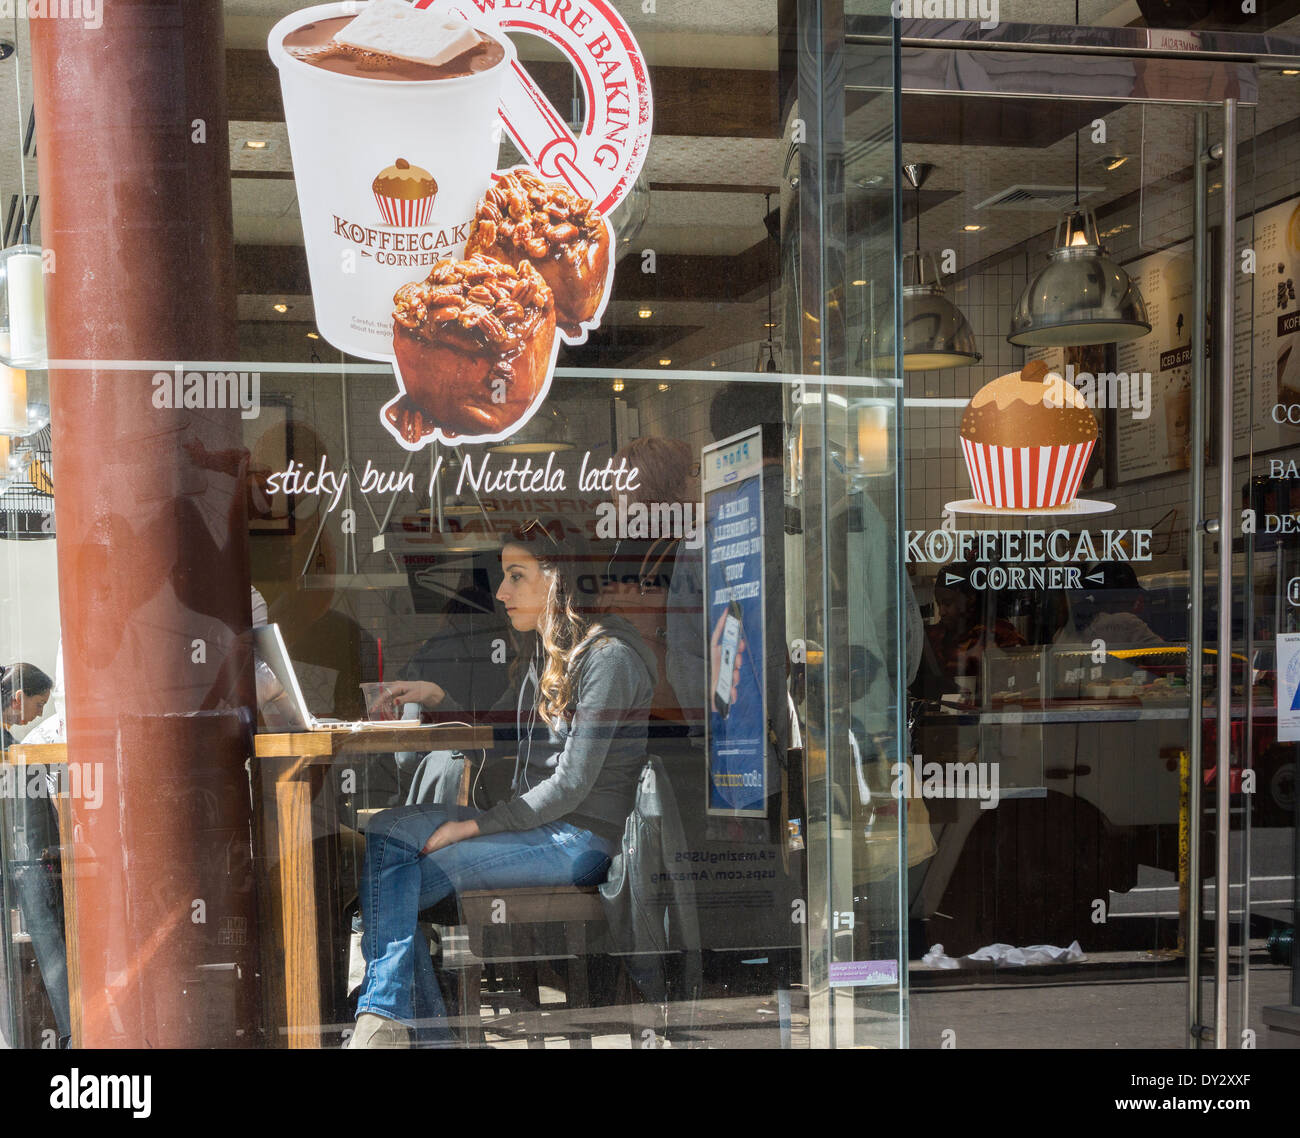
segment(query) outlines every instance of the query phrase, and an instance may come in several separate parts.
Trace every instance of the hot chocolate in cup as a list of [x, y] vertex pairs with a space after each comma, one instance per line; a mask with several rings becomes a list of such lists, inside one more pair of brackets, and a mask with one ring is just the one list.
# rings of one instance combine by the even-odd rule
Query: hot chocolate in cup
[[489, 187], [498, 156], [497, 111], [504, 77], [516, 54], [508, 39], [478, 30], [479, 46], [436, 67], [355, 49], [315, 51], [368, 5], [343, 2], [306, 7], [278, 22], [268, 38], [268, 51], [279, 72], [317, 325], [326, 340], [340, 350], [366, 359], [392, 360], [393, 296], [404, 283], [423, 278], [439, 260], [461, 258], [479, 200]]

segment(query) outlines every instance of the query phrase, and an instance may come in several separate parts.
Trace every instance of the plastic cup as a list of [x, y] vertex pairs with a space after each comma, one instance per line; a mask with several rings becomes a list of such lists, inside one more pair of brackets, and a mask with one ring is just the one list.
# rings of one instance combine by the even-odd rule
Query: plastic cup
[[392, 684], [381, 682], [373, 682], [360, 684], [365, 703], [367, 720], [374, 722], [379, 721], [394, 721], [398, 719], [400, 710], [394, 697]]
[[[268, 51], [279, 72], [317, 325], [324, 338], [341, 351], [367, 359], [392, 360], [393, 294], [405, 283], [424, 280], [437, 260], [461, 257], [477, 204], [490, 185], [499, 150], [497, 116], [503, 78], [517, 56], [508, 38], [484, 31], [502, 45], [506, 55], [496, 67], [462, 77], [415, 81], [387, 80], [333, 73], [293, 57], [283, 48], [284, 37], [311, 21], [360, 13], [364, 4], [332, 3], [303, 8], [278, 22], [269, 34]], [[400, 158], [433, 174], [437, 194], [403, 219], [373, 192], [374, 178]]]

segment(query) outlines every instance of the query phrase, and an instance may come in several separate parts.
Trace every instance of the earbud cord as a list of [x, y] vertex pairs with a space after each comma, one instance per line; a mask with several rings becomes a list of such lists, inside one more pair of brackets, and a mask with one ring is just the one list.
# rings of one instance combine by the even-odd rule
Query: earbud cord
[[[521, 773], [526, 790], [532, 788], [527, 776], [527, 765], [531, 758], [532, 735], [536, 722], [538, 698], [540, 694], [540, 674], [537, 669], [537, 652], [521, 684], [519, 698], [517, 702], [517, 727], [522, 717], [521, 713], [524, 694], [524, 686], [532, 679], [533, 697], [526, 739], [526, 748], [522, 750], [517, 748], [516, 760], [511, 789], [516, 795], [523, 793], [520, 788]], [[524, 761], [520, 762], [521, 755]]]

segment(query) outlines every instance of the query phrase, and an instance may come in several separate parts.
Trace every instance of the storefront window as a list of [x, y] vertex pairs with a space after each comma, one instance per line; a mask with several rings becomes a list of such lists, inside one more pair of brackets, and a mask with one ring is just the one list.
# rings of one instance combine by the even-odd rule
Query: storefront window
[[[1029, 17], [988, 6], [786, 3], [678, 6], [622, 1], [187, 2], [128, 8], [83, 4], [0, 22], [1, 135], [11, 177], [0, 260], [0, 660], [3, 922], [0, 1030], [12, 1048], [834, 1048], [1274, 1045], [1294, 1034], [1294, 608], [1290, 346], [1299, 232], [1294, 28], [1275, 19], [1042, 6]], [[1143, 1004], [1096, 997], [1124, 984]]]

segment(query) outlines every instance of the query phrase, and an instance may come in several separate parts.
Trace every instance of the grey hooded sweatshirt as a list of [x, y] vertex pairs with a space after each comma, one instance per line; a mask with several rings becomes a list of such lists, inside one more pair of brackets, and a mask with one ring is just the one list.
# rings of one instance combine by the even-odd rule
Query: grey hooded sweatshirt
[[551, 822], [566, 822], [616, 843], [633, 804], [637, 782], [646, 758], [647, 723], [656, 677], [655, 655], [632, 625], [616, 615], [604, 615], [575, 652], [575, 703], [571, 717], [548, 727], [536, 714], [536, 670], [530, 669], [518, 692], [508, 697], [515, 700], [519, 743], [515, 796], [478, 816], [480, 834], [530, 830]]

